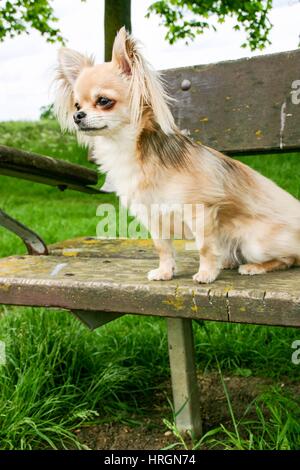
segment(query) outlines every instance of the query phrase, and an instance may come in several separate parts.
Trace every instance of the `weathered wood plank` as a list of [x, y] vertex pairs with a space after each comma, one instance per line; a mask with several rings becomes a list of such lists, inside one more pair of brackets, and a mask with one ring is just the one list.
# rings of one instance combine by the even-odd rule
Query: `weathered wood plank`
[[92, 188], [87, 185], [95, 185], [98, 180], [98, 175], [96, 171], [88, 169], [84, 167], [58, 159], [53, 158], [19, 150], [14, 148], [4, 146], [0, 146], [0, 174], [17, 177], [55, 186], [66, 187], [92, 193], [99, 192], [96, 188]]
[[[294, 51], [205, 65], [167, 70], [164, 75], [172, 96], [176, 98], [173, 111], [180, 129], [188, 129], [195, 140], [229, 154], [244, 154], [300, 150], [300, 50]], [[182, 89], [183, 80], [191, 81], [190, 89]]]
[[12, 170], [0, 168], [0, 174], [4, 176], [13, 177], [42, 184], [45, 184], [50, 186], [54, 186], [63, 191], [69, 189], [84, 193], [91, 194], [99, 194], [105, 192], [100, 189], [90, 186], [86, 186], [82, 184], [77, 184], [66, 178], [57, 178], [49, 176], [39, 175]]
[[[80, 237], [59, 242], [49, 246], [49, 250], [50, 254], [68, 257], [76, 256], [77, 257], [125, 258], [134, 259], [156, 259], [158, 256], [151, 239], [145, 240], [123, 239], [114, 239], [90, 237]], [[187, 252], [186, 247], [192, 248], [193, 242], [178, 240], [173, 241], [177, 254], [180, 256], [185, 256]], [[189, 256], [198, 259], [198, 252], [194, 250], [189, 250]]]
[[275, 325], [300, 326], [300, 269], [292, 269], [286, 272], [275, 272], [260, 276], [240, 276], [235, 272], [223, 271], [219, 279], [210, 285], [196, 285], [191, 278], [198, 268], [196, 260], [188, 252], [185, 259], [179, 259], [177, 276], [170, 282], [149, 282], [146, 277], [147, 271], [153, 268], [156, 262], [150, 259], [102, 258], [90, 258], [51, 256], [38, 258], [29, 256], [13, 257], [0, 260], [0, 304], [47, 306], [69, 309], [115, 312], [223, 321]]

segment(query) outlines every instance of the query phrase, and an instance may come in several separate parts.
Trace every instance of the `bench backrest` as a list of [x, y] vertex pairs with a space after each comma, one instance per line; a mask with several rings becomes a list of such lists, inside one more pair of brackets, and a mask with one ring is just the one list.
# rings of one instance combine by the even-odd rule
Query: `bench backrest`
[[178, 101], [173, 105], [173, 110], [177, 123], [181, 129], [187, 129], [194, 139], [219, 150], [231, 155], [295, 151], [300, 149], [300, 50], [294, 51], [205, 65], [175, 69], [165, 71], [164, 76], [172, 96]]

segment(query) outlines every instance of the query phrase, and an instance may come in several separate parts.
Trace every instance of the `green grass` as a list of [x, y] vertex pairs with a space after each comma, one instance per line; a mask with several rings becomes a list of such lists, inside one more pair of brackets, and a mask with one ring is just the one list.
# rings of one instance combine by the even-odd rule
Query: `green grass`
[[0, 337], [6, 341], [7, 364], [1, 368], [0, 383], [1, 394], [0, 401], [0, 448], [5, 449], [27, 449], [48, 446], [61, 448], [65, 446], [80, 446], [71, 432], [83, 423], [107, 420], [125, 421], [133, 410], [142, 417], [144, 407], [149, 402], [159, 375], [164, 375], [167, 364], [167, 357], [165, 353], [165, 333], [160, 322], [144, 321], [139, 318], [125, 318], [91, 333], [76, 320], [62, 312], [13, 308], [6, 310], [1, 319]]
[[[81, 447], [73, 431], [82, 425], [106, 421], [131, 422], [133, 413], [137, 422], [150, 411], [154, 392], [169, 376], [165, 322], [161, 319], [126, 316], [91, 333], [65, 312], [42, 309], [0, 307], [0, 340], [6, 342], [7, 364], [0, 367], [0, 449], [74, 448]], [[299, 331], [292, 328], [271, 328], [256, 326], [207, 323], [205, 328], [195, 325], [197, 363], [202, 371], [218, 370], [216, 359], [223, 374], [234, 375], [271, 377], [276, 385], [288, 378], [291, 382], [299, 380], [300, 367], [291, 363], [291, 343], [300, 337]], [[101, 202], [118, 202], [112, 195], [94, 196], [70, 191], [60, 192], [54, 188], [2, 176], [0, 180], [0, 207], [38, 232], [49, 243], [72, 237], [95, 235], [97, 222], [96, 209]], [[236, 426], [210, 429], [200, 443], [195, 442], [193, 447], [247, 449], [300, 449], [300, 406], [298, 398], [275, 386], [248, 406], [242, 419], [236, 421]], [[35, 123], [0, 123], [0, 144], [9, 145], [86, 165], [86, 151], [78, 147], [73, 137], [61, 135], [55, 122], [46, 121]], [[300, 194], [300, 157], [296, 153], [283, 156], [247, 157], [244, 161], [270, 178], [299, 198]], [[25, 252], [22, 243], [15, 237], [0, 228], [0, 256]]]
[[[288, 394], [283, 394], [279, 387], [272, 387], [269, 391], [262, 394], [250, 405], [246, 411], [245, 416], [237, 425], [237, 430], [232, 431], [221, 425], [219, 429], [215, 429], [213, 435], [211, 433], [203, 438], [202, 442], [205, 442], [213, 448], [217, 446], [227, 450], [299, 450], [300, 446], [299, 419], [300, 421], [300, 403]], [[254, 407], [256, 414], [256, 418], [249, 419], [246, 415]]]

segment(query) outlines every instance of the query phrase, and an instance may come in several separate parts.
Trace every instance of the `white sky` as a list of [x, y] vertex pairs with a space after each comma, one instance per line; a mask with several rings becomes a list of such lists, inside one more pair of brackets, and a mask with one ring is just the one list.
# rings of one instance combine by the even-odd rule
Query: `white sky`
[[[38, 118], [40, 107], [50, 103], [52, 99], [49, 89], [53, 73], [58, 46], [47, 43], [38, 33], [33, 31], [13, 39], [7, 39], [4, 43], [0, 43], [0, 120], [30, 120]], [[147, 8], [154, 0], [132, 0], [132, 17], [133, 33], [144, 43], [146, 56], [157, 69], [176, 67], [236, 59], [241, 57], [261, 54], [257, 52], [253, 53], [240, 47], [246, 36], [241, 32], [233, 31], [232, 26], [234, 22], [229, 20], [223, 25], [218, 26], [218, 32], [208, 31], [188, 46], [181, 42], [171, 46], [164, 40], [165, 30], [159, 23], [158, 17], [145, 18]], [[95, 54], [100, 63], [103, 59], [103, 23], [104, 15], [103, 0], [87, 0], [85, 4], [78, 0], [54, 0], [53, 4], [63, 36], [68, 40], [68, 47], [81, 51]], [[272, 44], [264, 50], [263, 54], [295, 49], [299, 44], [300, 24], [300, 2], [296, 0], [274, 0], [274, 7], [270, 16], [271, 21], [274, 26], [270, 36]]]

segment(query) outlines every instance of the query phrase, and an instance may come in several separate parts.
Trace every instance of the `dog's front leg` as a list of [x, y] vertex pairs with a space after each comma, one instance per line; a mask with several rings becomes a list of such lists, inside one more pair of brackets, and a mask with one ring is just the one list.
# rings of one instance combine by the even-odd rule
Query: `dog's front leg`
[[195, 234], [196, 242], [199, 247], [200, 261], [199, 271], [193, 276], [193, 280], [199, 283], [211, 283], [217, 278], [221, 270], [222, 258], [221, 259], [218, 238], [218, 230], [216, 226], [213, 222], [210, 217], [209, 211], [205, 211], [204, 215], [206, 219], [204, 229], [198, 233]]
[[152, 238], [159, 255], [159, 267], [148, 272], [148, 279], [152, 281], [157, 280], [168, 280], [172, 279], [175, 271], [175, 259], [174, 252], [171, 240], [167, 239], [158, 239]]
[[[159, 256], [159, 265], [157, 269], [154, 269], [148, 272], [148, 280], [152, 281], [167, 280], [172, 280], [175, 270], [175, 252], [172, 245], [172, 241], [169, 234], [167, 234], [166, 238], [163, 238], [162, 221], [162, 216], [153, 211], [150, 215], [149, 209], [145, 212], [145, 206], [142, 206], [138, 205], [131, 205], [131, 212], [136, 215], [139, 220], [151, 235], [154, 244]], [[152, 215], [154, 219], [151, 219]]]

